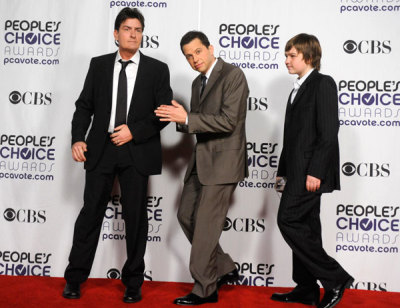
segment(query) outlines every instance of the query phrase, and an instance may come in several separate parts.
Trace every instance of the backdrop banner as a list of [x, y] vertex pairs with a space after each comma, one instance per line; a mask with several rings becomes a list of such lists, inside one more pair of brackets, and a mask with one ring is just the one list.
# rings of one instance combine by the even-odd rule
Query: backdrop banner
[[[296, 34], [303, 32], [316, 35], [322, 46], [322, 73], [331, 75], [337, 83], [339, 96], [341, 178], [342, 190], [323, 195], [321, 210], [324, 247], [356, 279], [351, 288], [384, 291], [400, 291], [400, 237], [400, 194], [397, 187], [400, 182], [400, 61], [400, 0], [362, 0], [298, 1], [180, 0], [128, 1], [94, 0], [35, 0], [0, 0], [0, 79], [0, 101], [2, 108], [0, 115], [0, 275], [30, 275], [63, 277], [71, 245], [74, 223], [83, 202], [84, 166], [71, 160], [71, 118], [92, 57], [116, 51], [113, 35], [115, 17], [124, 6], [138, 7], [146, 18], [141, 51], [168, 64], [175, 99], [188, 109], [190, 101], [191, 83], [198, 73], [191, 69], [180, 49], [179, 41], [188, 30], [201, 30], [207, 34], [217, 56], [241, 68], [247, 77], [250, 89], [246, 122], [249, 175], [236, 189], [221, 238], [221, 245], [234, 259], [241, 276], [238, 284], [256, 286], [294, 286], [291, 276], [291, 251], [280, 234], [276, 221], [280, 195], [273, 188], [282, 144], [284, 116], [287, 99], [296, 76], [289, 75], [285, 66], [284, 48], [287, 41]], [[161, 175], [150, 177], [148, 197], [149, 227], [145, 275], [145, 280], [191, 282], [189, 263], [190, 245], [179, 226], [176, 216], [186, 168], [195, 141], [194, 137], [176, 132], [175, 125], [170, 123], [162, 132], [163, 170]], [[95, 260], [90, 277], [119, 279], [126, 255], [125, 234], [118, 181], [116, 181], [104, 219]]]

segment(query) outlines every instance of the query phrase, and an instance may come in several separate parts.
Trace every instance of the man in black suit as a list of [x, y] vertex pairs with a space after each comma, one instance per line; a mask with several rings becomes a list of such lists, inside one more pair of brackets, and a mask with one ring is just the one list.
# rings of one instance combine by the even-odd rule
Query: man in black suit
[[[318, 304], [317, 308], [325, 308], [334, 307], [341, 299], [345, 289], [349, 287], [354, 280], [333, 258], [328, 255], [323, 248], [321, 235], [320, 212], [320, 204], [321, 194], [340, 189], [339, 168], [339, 156], [338, 133], [339, 127], [336, 84], [331, 77], [319, 73], [321, 53], [320, 43], [314, 35], [300, 34], [288, 41], [285, 48], [286, 59], [285, 63], [290, 74], [298, 74], [294, 88], [288, 100], [285, 118], [283, 149], [280, 158], [277, 176], [277, 183], [285, 176], [286, 183], [281, 200], [278, 215], [278, 225], [284, 238], [293, 251], [293, 280], [298, 284], [291, 292], [282, 294], [276, 293], [272, 295], [271, 299], [283, 302], [314, 305]], [[321, 282], [325, 290], [325, 295], [320, 303], [320, 292], [317, 280]]]
[[[119, 48], [118, 52], [93, 58], [81, 93], [75, 104], [76, 108], [72, 121], [72, 156], [75, 161], [84, 162], [86, 173], [84, 196], [84, 204], [75, 223], [73, 242], [68, 265], [65, 272], [66, 285], [63, 292], [65, 298], [80, 298], [80, 284], [88, 278], [94, 258], [102, 223], [111, 192], [115, 176], [118, 175], [121, 191], [121, 201], [126, 232], [127, 259], [122, 270], [122, 281], [126, 287], [123, 302], [132, 303], [141, 300], [141, 288], [144, 278], [144, 257], [147, 239], [148, 226], [146, 196], [149, 175], [161, 174], [161, 149], [159, 132], [168, 122], [161, 123], [154, 114], [154, 110], [160, 105], [170, 104], [172, 97], [168, 66], [162, 62], [146, 56], [139, 52], [144, 26], [144, 17], [137, 9], [125, 8], [117, 15], [115, 22], [114, 38]], [[91, 123], [89, 134], [85, 137]]]

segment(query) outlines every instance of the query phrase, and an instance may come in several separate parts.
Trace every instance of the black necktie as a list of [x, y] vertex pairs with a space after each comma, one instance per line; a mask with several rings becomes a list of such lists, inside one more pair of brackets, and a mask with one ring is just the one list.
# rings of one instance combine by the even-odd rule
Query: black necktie
[[127, 79], [125, 70], [128, 64], [133, 62], [131, 61], [122, 61], [120, 58], [119, 62], [120, 62], [122, 66], [119, 74], [118, 89], [117, 93], [116, 110], [115, 123], [114, 127], [116, 127], [123, 124], [126, 124], [127, 108]]
[[200, 97], [201, 97], [204, 91], [206, 85], [207, 77], [205, 75], [201, 75], [201, 84]]

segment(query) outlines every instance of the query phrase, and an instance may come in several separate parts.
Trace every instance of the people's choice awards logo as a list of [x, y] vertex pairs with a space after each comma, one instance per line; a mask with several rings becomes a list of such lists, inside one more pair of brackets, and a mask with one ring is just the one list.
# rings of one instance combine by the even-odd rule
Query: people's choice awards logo
[[278, 144], [269, 142], [247, 142], [246, 146], [248, 153], [248, 160], [249, 176], [238, 184], [240, 188], [261, 189], [273, 189], [274, 184], [279, 160], [278, 155]]
[[[126, 231], [125, 222], [122, 217], [123, 213], [122, 205], [120, 203], [120, 195], [113, 195], [107, 207], [102, 225], [102, 233], [100, 236], [103, 241], [113, 240], [120, 241], [126, 239], [125, 230]], [[164, 197], [154, 196], [148, 196], [147, 199], [148, 232], [147, 239], [148, 242], [162, 242], [162, 234], [161, 230], [163, 217], [162, 201]]]
[[[42, 136], [24, 135], [4, 134], [0, 136], [0, 179], [15, 180], [48, 181], [53, 181], [55, 172], [54, 167], [56, 158], [55, 137], [53, 136]], [[19, 98], [18, 94], [13, 94], [12, 96], [14, 100], [18, 100]]]
[[339, 100], [339, 111], [340, 125], [349, 126], [355, 126], [364, 127], [364, 126], [380, 128], [381, 127], [400, 127], [400, 93], [398, 93], [400, 86], [400, 81], [396, 80], [341, 80], [338, 82]]
[[336, 225], [337, 229], [336, 238], [336, 252], [346, 253], [387, 254], [399, 253], [398, 243], [400, 242], [399, 238], [400, 224], [400, 206], [385, 206], [354, 204], [338, 204], [336, 210]]
[[256, 286], [266, 286], [264, 287], [272, 286], [274, 282], [274, 277], [272, 273], [273, 269], [276, 266], [273, 264], [260, 263], [248, 262], [243, 262], [241, 263], [235, 262], [235, 264], [239, 274], [239, 280], [233, 284], [237, 285]]
[[51, 265], [49, 265], [50, 258], [52, 254], [43, 252], [35, 253], [23, 251], [0, 251], [0, 275], [25, 276], [44, 276], [51, 277]]
[[5, 45], [3, 53], [4, 57], [3, 62], [4, 65], [10, 64], [49, 65], [58, 65], [60, 61], [59, 59], [61, 42], [61, 21], [26, 20], [6, 20], [4, 24], [5, 33], [4, 36], [4, 41]]
[[280, 25], [268, 24], [261, 25], [257, 24], [226, 24], [224, 23], [219, 25], [218, 34], [219, 32], [218, 44], [220, 48], [218, 56], [230, 63], [243, 69], [277, 70], [279, 67], [279, 61], [276, 56], [279, 54], [280, 42], [280, 38], [278, 32]]

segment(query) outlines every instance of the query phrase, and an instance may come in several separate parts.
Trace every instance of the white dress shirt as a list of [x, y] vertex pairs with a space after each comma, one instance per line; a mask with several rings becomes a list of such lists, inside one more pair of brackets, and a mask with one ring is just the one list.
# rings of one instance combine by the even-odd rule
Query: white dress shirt
[[[139, 64], [140, 60], [140, 54], [138, 50], [130, 60], [133, 62], [126, 66], [127, 86], [127, 114], [128, 114], [131, 102], [133, 92]], [[122, 65], [119, 61], [122, 57], [121, 58], [120, 54], [118, 50], [114, 64], [113, 80], [112, 101], [112, 106], [109, 126], [108, 131], [110, 133], [114, 132], [116, 109], [117, 96], [118, 88], [119, 75]]]
[[314, 69], [315, 68], [312, 68], [301, 78], [300, 79], [298, 78], [294, 81], [293, 85], [294, 87], [291, 96], [291, 103], [293, 103], [295, 97], [300, 87], [311, 73]]
[[206, 80], [206, 85], [214, 68], [218, 60], [219, 59], [215, 59], [215, 60], [209, 69], [206, 73], [205, 75], [207, 79]]

